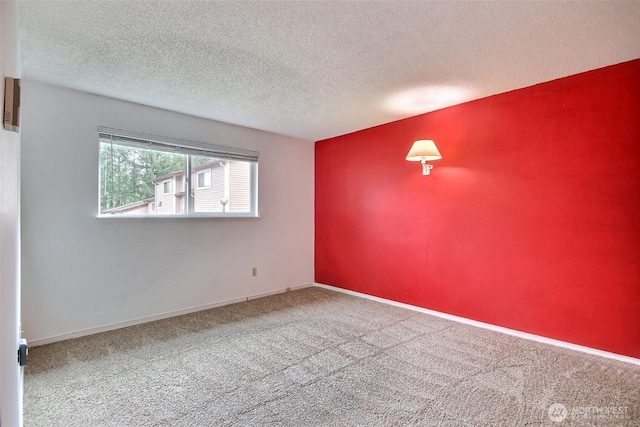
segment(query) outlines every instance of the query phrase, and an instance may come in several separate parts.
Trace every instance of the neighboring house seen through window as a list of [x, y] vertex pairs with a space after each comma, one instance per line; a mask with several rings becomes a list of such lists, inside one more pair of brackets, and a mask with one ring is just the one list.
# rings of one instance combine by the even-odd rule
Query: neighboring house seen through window
[[207, 216], [257, 216], [257, 152], [126, 132], [105, 128], [99, 128], [100, 161], [99, 216], [123, 215], [150, 216], [166, 215]]

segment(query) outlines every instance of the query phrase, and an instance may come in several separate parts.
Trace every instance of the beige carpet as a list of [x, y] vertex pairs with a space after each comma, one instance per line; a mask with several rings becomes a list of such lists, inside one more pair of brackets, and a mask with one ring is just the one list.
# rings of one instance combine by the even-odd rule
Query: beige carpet
[[25, 426], [404, 426], [564, 426], [569, 425], [640, 426], [640, 367], [525, 340], [319, 288], [310, 288], [31, 349], [25, 380]]

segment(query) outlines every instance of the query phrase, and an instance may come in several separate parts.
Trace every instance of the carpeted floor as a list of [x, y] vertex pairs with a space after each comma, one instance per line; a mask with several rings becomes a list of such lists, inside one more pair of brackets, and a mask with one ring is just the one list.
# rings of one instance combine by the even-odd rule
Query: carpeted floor
[[314, 287], [31, 349], [25, 380], [24, 414], [25, 426], [340, 426], [558, 426], [563, 425], [640, 426], [640, 367], [546, 345], [343, 294]]

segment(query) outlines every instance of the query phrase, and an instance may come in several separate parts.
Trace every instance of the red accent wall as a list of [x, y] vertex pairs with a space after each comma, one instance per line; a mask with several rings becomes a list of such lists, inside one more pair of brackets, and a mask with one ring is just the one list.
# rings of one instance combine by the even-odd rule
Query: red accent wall
[[[315, 256], [316, 282], [322, 283], [640, 359], [640, 59], [505, 93], [316, 143]], [[431, 176], [421, 176], [421, 164], [403, 159], [415, 139], [434, 139], [444, 159], [435, 162]]]

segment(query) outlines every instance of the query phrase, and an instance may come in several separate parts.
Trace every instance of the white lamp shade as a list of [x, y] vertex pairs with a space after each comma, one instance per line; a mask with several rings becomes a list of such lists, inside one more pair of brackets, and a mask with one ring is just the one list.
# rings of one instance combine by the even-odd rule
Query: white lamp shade
[[433, 140], [416, 140], [413, 144], [409, 152], [406, 157], [406, 160], [411, 161], [421, 161], [423, 160], [428, 161], [441, 159], [442, 157], [435, 144]]

